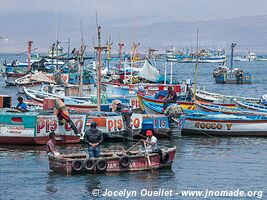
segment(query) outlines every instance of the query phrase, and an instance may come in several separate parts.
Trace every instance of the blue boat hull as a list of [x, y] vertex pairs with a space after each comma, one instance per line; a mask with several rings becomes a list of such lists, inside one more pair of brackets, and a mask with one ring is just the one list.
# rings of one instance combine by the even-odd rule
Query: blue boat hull
[[215, 81], [216, 83], [225, 84], [252, 84], [253, 75], [251, 74], [245, 74], [242, 76], [237, 76], [233, 73], [226, 73], [215, 77]]

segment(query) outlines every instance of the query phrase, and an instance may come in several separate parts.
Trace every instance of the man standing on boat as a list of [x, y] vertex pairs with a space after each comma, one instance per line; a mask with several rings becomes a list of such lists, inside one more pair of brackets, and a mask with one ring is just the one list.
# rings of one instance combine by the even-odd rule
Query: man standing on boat
[[100, 144], [103, 140], [103, 135], [101, 131], [96, 128], [97, 127], [97, 123], [96, 122], [92, 122], [90, 125], [90, 129], [86, 130], [84, 137], [84, 141], [89, 145], [88, 150], [90, 159], [91, 158], [98, 158], [100, 155], [100, 148], [99, 146]]
[[60, 154], [55, 147], [55, 132], [50, 132], [49, 135], [50, 140], [48, 141], [46, 146], [46, 150], [48, 154], [49, 155], [58, 156], [56, 157], [60, 156]]
[[167, 107], [168, 103], [174, 103], [176, 102], [178, 98], [176, 93], [172, 87], [170, 86], [168, 86], [168, 95], [162, 100], [164, 100], [163, 111], [165, 111]]
[[27, 108], [28, 107], [26, 103], [23, 101], [23, 97], [19, 96], [17, 99], [19, 103], [17, 104], [16, 109], [22, 112], [24, 112], [28, 111]]

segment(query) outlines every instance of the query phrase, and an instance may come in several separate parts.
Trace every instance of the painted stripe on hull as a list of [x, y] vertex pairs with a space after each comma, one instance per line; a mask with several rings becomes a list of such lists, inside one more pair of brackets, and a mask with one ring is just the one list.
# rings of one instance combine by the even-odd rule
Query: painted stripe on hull
[[[1, 136], [0, 139], [0, 144], [11, 144], [28, 145], [38, 144], [41, 145], [46, 144], [49, 139], [49, 136], [40, 137], [36, 138], [32, 137], [22, 137], [14, 136], [16, 137], [5, 136]], [[56, 138], [62, 138], [62, 140], [56, 140], [57, 144], [69, 144], [78, 143], [80, 142], [80, 138], [76, 136], [69, 136], [61, 135], [57, 135]]]
[[201, 130], [183, 129], [182, 131], [182, 135], [202, 135], [209, 136], [207, 135], [216, 136], [236, 136], [240, 137], [241, 136], [245, 136], [243, 137], [249, 136], [254, 137], [252, 136], [259, 137], [267, 137], [267, 131], [235, 131], [237, 132], [229, 131], [215, 131]]

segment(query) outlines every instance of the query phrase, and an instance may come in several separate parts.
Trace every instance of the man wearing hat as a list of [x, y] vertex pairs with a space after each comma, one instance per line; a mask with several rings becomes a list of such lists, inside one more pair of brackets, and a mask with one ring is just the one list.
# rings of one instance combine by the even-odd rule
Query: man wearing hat
[[164, 100], [163, 111], [165, 111], [169, 103], [174, 103], [176, 102], [178, 98], [176, 93], [174, 89], [170, 86], [168, 86], [168, 95], [162, 100]]
[[158, 150], [157, 143], [157, 139], [154, 135], [153, 137], [153, 132], [151, 130], [147, 130], [146, 133], [147, 139], [144, 141], [147, 145], [147, 151], [151, 153], [152, 152], [157, 152]]
[[90, 129], [86, 130], [84, 137], [84, 141], [89, 145], [88, 150], [90, 159], [91, 158], [98, 158], [100, 155], [100, 149], [99, 145], [103, 140], [103, 135], [101, 131], [96, 128], [97, 127], [97, 123], [96, 122], [92, 122], [90, 125]]
[[17, 104], [16, 109], [21, 111], [22, 112], [26, 112], [27, 111], [27, 107], [28, 107], [26, 103], [23, 101], [23, 97], [21, 96], [20, 95], [17, 99], [19, 103]]

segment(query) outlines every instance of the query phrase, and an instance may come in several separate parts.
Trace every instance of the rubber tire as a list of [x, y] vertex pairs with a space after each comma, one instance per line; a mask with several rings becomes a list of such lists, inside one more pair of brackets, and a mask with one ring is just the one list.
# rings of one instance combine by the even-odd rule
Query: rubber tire
[[106, 170], [108, 165], [106, 160], [104, 159], [99, 159], [98, 161], [97, 159], [96, 165], [96, 169], [99, 171], [105, 171]]
[[[83, 161], [79, 160], [76, 160], [72, 161], [72, 168], [73, 170], [79, 172], [77, 171], [81, 171], [83, 168]], [[78, 168], [77, 166], [78, 164]]]
[[119, 160], [119, 163], [121, 167], [125, 168], [129, 166], [131, 161], [129, 157], [127, 156], [121, 156]]
[[161, 159], [161, 162], [164, 163], [168, 163], [170, 159], [170, 155], [171, 154], [167, 153], [163, 155]]
[[[90, 159], [88, 159], [84, 161], [83, 165], [84, 169], [88, 171], [92, 171], [95, 167], [96, 164], [94, 160]], [[91, 165], [88, 167], [89, 162]]]

